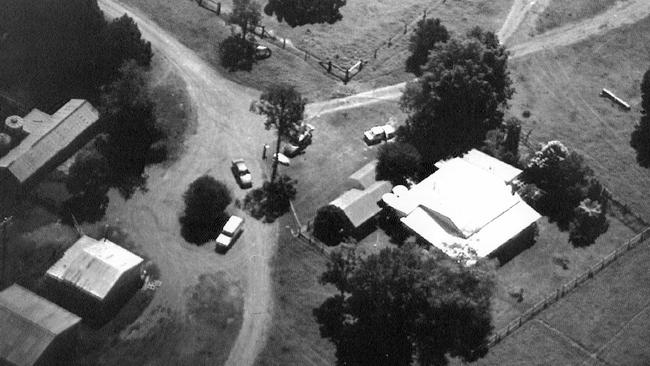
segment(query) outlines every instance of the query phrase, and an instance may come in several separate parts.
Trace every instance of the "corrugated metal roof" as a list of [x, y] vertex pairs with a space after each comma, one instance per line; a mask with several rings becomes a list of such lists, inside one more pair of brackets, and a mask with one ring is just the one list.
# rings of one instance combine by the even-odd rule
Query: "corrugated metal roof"
[[459, 158], [453, 158], [449, 160], [436, 162], [435, 166], [439, 168], [443, 167], [448, 162], [461, 159], [468, 163], [480, 168], [501, 179], [505, 182], [510, 182], [522, 173], [522, 170], [518, 169], [476, 149], [472, 149], [461, 157]]
[[342, 209], [355, 228], [360, 226], [381, 211], [381, 209], [378, 204], [384, 194], [391, 192], [392, 185], [389, 182], [383, 181], [381, 182], [376, 182], [363, 191], [354, 189], [346, 192], [331, 204], [336, 206]]
[[103, 300], [123, 275], [128, 271], [138, 266], [143, 262], [142, 258], [119, 246], [105, 239], [98, 241], [84, 235], [70, 248], [66, 252], [63, 257], [48, 270], [46, 275], [50, 277], [69, 284], [98, 299]]
[[355, 188], [361, 189], [365, 189], [375, 183], [375, 171], [377, 160], [373, 160], [351, 175], [349, 179], [352, 184], [358, 186]]
[[25, 130], [29, 132], [28, 136], [23, 139], [21, 143], [0, 159], [0, 166], [8, 167], [9, 171], [16, 177], [19, 182], [24, 182], [37, 172], [43, 166], [61, 151], [68, 146], [80, 135], [94, 124], [99, 118], [98, 112], [89, 102], [79, 99], [72, 99], [54, 114], [50, 116], [38, 110], [34, 110], [24, 117]]
[[18, 285], [13, 285], [0, 293], [0, 329], [3, 333], [0, 337], [0, 358], [16, 365], [34, 365], [56, 336], [76, 325], [82, 319]]

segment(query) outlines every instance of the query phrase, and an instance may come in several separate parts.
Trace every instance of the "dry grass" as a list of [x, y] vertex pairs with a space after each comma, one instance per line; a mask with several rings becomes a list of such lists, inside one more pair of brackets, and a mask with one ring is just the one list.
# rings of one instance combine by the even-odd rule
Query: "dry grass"
[[[650, 206], [647, 199], [650, 194], [650, 187], [647, 170], [639, 167], [635, 160], [635, 152], [629, 145], [630, 134], [640, 117], [640, 81], [648, 66], [647, 57], [650, 52], [650, 17], [634, 25], [623, 27], [575, 45], [528, 56], [511, 63], [513, 81], [517, 91], [511, 103], [511, 114], [521, 117], [523, 111], [531, 111], [531, 117], [523, 120], [524, 133], [532, 128], [531, 141], [536, 142], [559, 140], [585, 157], [588, 165], [594, 169], [597, 176], [616, 196], [645, 218], [650, 218]], [[632, 110], [627, 113], [606, 99], [601, 98], [598, 94], [604, 86], [632, 104]]]
[[536, 21], [535, 28], [538, 33], [542, 33], [550, 29], [558, 27], [563, 25], [592, 17], [597, 14], [602, 13], [619, 1], [626, 1], [624, 0], [551, 0], [549, 5]]

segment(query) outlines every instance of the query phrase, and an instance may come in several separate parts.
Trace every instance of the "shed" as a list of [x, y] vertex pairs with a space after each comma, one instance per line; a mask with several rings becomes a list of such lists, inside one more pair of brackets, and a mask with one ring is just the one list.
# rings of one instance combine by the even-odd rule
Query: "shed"
[[63, 365], [75, 346], [78, 326], [80, 318], [51, 302], [15, 284], [0, 293], [0, 364], [5, 365], [23, 366], [40, 365]]
[[363, 190], [375, 183], [375, 171], [377, 163], [377, 159], [373, 160], [351, 175], [348, 180], [349, 186], [356, 189]]
[[100, 318], [119, 308], [142, 284], [140, 276], [143, 259], [127, 250], [106, 239], [96, 240], [87, 236], [82, 236], [77, 242], [64, 253], [63, 257], [52, 266], [46, 273], [46, 278], [54, 284], [59, 293], [64, 294], [68, 304], [78, 313], [91, 318]]
[[338, 207], [342, 210], [353, 226], [353, 235], [358, 239], [362, 238], [370, 232], [374, 226], [374, 217], [382, 210], [378, 203], [381, 201], [383, 195], [390, 192], [392, 187], [390, 183], [385, 181], [374, 183], [364, 190], [352, 189], [346, 192], [338, 198], [330, 203], [331, 204]]

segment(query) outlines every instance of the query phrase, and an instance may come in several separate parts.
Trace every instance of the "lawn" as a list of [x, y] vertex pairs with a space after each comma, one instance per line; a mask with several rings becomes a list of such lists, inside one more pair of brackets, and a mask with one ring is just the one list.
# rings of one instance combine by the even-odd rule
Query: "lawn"
[[[487, 356], [475, 364], [482, 365], [557, 365], [580, 364], [584, 361], [586, 365], [647, 365], [647, 361], [650, 357], [650, 349], [648, 342], [650, 293], [650, 289], [647, 285], [650, 281], [650, 274], [647, 270], [647, 264], [650, 259], [650, 245], [643, 243], [625, 254], [616, 261], [565, 297], [492, 348]], [[596, 358], [588, 356], [595, 353]]]
[[[650, 17], [636, 24], [617, 29], [595, 38], [591, 38], [577, 44], [543, 52], [511, 61], [512, 76], [516, 92], [511, 103], [510, 114], [521, 118], [523, 111], [530, 111], [531, 118], [522, 118], [524, 134], [531, 130], [531, 142], [542, 142], [559, 140], [585, 157], [588, 165], [593, 168], [597, 176], [617, 197], [646, 219], [650, 218], [650, 206], [647, 199], [650, 194], [649, 174], [647, 170], [638, 166], [635, 160], [635, 152], [629, 145], [630, 135], [640, 116], [640, 81], [648, 65], [648, 55], [650, 51]], [[632, 104], [632, 111], [623, 111], [608, 100], [598, 96], [601, 88], [607, 88]]]
[[617, 3], [625, 0], [551, 0], [548, 6], [544, 11], [537, 19], [535, 26], [537, 32], [542, 33], [548, 30], [567, 24], [590, 18], [605, 11]]
[[[333, 25], [325, 24], [309, 25], [292, 28], [272, 17], [263, 16], [263, 24], [277, 35], [288, 38], [299, 47], [306, 49], [322, 58], [330, 58], [336, 63], [349, 67], [360, 58], [371, 61], [360, 75], [347, 86], [326, 75], [321, 67], [306, 62], [299, 56], [272, 46], [273, 56], [256, 64], [251, 72], [227, 72], [220, 66], [218, 58], [218, 43], [230, 34], [230, 29], [214, 14], [201, 8], [193, 1], [147, 0], [122, 0], [127, 4], [142, 11], [229, 78], [246, 85], [261, 89], [274, 82], [282, 81], [296, 85], [301, 92], [312, 100], [319, 100], [407, 80], [413, 77], [403, 71], [409, 34], [404, 35], [404, 25], [411, 30], [415, 22], [421, 18], [424, 10], [428, 9], [428, 16], [441, 18], [449, 29], [462, 32], [476, 25], [492, 30], [498, 29], [508, 13], [512, 0], [449, 1], [444, 3], [440, 0], [430, 2], [419, 0], [394, 1], [384, 0], [376, 1], [370, 0], [350, 1], [342, 10], [343, 20]], [[224, 14], [231, 6], [230, 1], [223, 1]], [[376, 61], [374, 58], [374, 50], [379, 48]], [[391, 38], [391, 47], [387, 46]]]

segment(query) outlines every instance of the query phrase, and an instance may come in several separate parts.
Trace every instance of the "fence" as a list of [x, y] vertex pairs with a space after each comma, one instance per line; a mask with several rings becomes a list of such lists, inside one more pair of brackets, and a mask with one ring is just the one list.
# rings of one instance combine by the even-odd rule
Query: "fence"
[[488, 340], [488, 346], [491, 347], [497, 344], [503, 339], [549, 306], [562, 298], [573, 290], [617, 259], [626, 252], [635, 247], [639, 244], [650, 238], [650, 227], [648, 227], [641, 232], [633, 237], [592, 266], [586, 271], [567, 283], [565, 283], [526, 311], [520, 316], [501, 329], [495, 332]]

